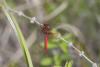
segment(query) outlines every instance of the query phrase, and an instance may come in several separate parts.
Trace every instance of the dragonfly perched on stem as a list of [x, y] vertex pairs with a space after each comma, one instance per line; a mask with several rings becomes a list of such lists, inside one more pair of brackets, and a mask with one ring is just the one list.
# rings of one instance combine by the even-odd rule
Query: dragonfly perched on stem
[[50, 35], [54, 35], [55, 34], [51, 32], [51, 27], [47, 24], [43, 24], [41, 27], [41, 31], [43, 32], [44, 36], [44, 47], [46, 52], [47, 50], [47, 42], [49, 36], [50, 38]]

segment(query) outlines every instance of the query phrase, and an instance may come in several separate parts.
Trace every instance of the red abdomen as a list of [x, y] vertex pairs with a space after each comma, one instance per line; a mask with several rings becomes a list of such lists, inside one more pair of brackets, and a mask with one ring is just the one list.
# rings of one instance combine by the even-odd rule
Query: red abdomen
[[45, 46], [44, 47], [46, 52], [47, 50], [47, 34], [44, 35]]

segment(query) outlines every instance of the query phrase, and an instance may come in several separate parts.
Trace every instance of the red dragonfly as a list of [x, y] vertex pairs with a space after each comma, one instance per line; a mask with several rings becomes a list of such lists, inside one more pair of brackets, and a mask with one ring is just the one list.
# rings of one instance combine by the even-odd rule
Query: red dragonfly
[[47, 51], [47, 43], [48, 35], [52, 34], [52, 32], [50, 32], [51, 30], [50, 26], [47, 24], [43, 24], [43, 26], [41, 26], [41, 31], [43, 32], [44, 36], [44, 41], [45, 47], [44, 45], [45, 51]]

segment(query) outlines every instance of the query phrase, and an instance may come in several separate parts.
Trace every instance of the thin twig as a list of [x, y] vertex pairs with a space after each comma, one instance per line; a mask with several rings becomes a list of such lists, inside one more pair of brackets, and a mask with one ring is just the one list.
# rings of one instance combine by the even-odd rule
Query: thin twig
[[84, 51], [81, 51], [74, 46], [72, 42], [67, 43], [69, 42], [67, 41], [63, 38], [62, 39], [61, 35], [57, 35], [60, 37], [56, 37], [62, 40], [68, 44], [68, 46], [73, 48], [78, 52], [80, 57], [84, 57], [86, 60], [92, 64], [92, 67], [98, 67], [96, 63], [95, 63], [87, 57], [84, 53]]

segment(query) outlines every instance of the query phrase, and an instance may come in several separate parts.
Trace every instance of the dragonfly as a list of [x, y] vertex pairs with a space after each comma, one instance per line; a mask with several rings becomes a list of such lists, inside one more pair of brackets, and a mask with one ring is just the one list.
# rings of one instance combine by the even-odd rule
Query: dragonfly
[[53, 33], [51, 31], [51, 27], [47, 24], [43, 24], [41, 27], [41, 31], [43, 32], [44, 36], [44, 46], [46, 52], [47, 50], [47, 42], [48, 36], [52, 35]]

